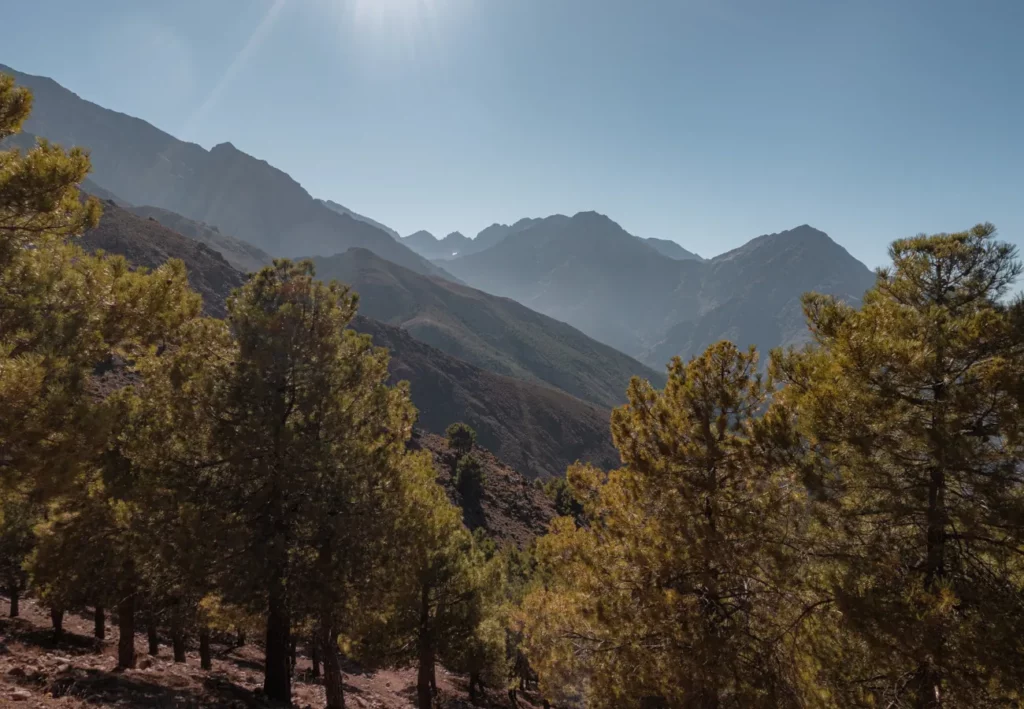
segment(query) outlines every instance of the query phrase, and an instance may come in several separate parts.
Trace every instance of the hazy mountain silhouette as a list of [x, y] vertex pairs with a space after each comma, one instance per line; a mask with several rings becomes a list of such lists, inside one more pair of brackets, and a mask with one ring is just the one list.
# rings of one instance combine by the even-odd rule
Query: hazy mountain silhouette
[[350, 216], [355, 219], [366, 223], [376, 227], [387, 233], [395, 239], [401, 238], [398, 232], [383, 224], [367, 216], [358, 213], [331, 200], [326, 200], [318, 199], [317, 201], [333, 211], [340, 214]]
[[417, 253], [425, 258], [433, 260], [447, 260], [467, 252], [472, 247], [473, 241], [459, 232], [452, 232], [442, 239], [439, 239], [426, 230], [421, 230], [402, 238], [402, 242]]
[[51, 79], [28, 75], [0, 66], [0, 71], [12, 74], [19, 83], [32, 89], [34, 96], [33, 111], [24, 129], [65, 146], [80, 146], [90, 149], [93, 169], [91, 180], [134, 205], [152, 205], [210, 225], [276, 256], [329, 255], [360, 245], [392, 261], [423, 273], [442, 276], [444, 271], [402, 245], [382, 229], [350, 214], [341, 214], [312, 197], [288, 174], [235, 148], [231, 143], [223, 143], [208, 151], [195, 144], [183, 142], [141, 120], [99, 106], [80, 98]]
[[335, 256], [315, 259], [318, 276], [325, 279], [334, 279], [350, 284], [360, 295], [360, 312], [376, 320], [401, 327], [418, 339], [449, 354], [496, 373], [554, 386], [579, 398], [605, 406], [614, 406], [624, 402], [626, 389], [631, 376], [642, 376], [661, 388], [666, 377], [613, 348], [592, 339], [573, 327], [531, 310], [513, 300], [498, 297], [438, 278], [426, 277], [389, 262], [364, 249], [353, 249]]
[[763, 349], [798, 341], [804, 331], [798, 297], [806, 291], [816, 290], [858, 300], [873, 281], [873, 273], [822, 232], [807, 226], [758, 238], [741, 248], [708, 261], [668, 259], [648, 243], [629, 234], [607, 216], [585, 211], [568, 219], [559, 215], [542, 220], [483, 251], [446, 262], [446, 268], [470, 285], [498, 295], [510, 297], [538, 311], [568, 323], [597, 339], [659, 368], [674, 354], [688, 356], [727, 336], [741, 346], [755, 344]]
[[703, 261], [704, 259], [700, 256], [687, 250], [674, 241], [655, 238], [644, 238], [638, 237], [645, 243], [663, 255], [676, 260], [694, 260]]

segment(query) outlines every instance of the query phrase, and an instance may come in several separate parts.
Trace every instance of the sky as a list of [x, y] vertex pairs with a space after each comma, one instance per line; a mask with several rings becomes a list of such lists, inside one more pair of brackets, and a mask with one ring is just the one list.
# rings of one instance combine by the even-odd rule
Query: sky
[[888, 242], [912, 234], [959, 230], [991, 220], [1004, 240], [1024, 245], [1024, 3], [1020, 0], [375, 0], [178, 0], [160, 3], [131, 0], [32, 0], [3, 7], [5, 30], [0, 61], [24, 72], [49, 76], [86, 99], [134, 116], [207, 148], [225, 141], [286, 171], [316, 197], [331, 199], [407, 234], [424, 228], [440, 236], [456, 229], [471, 236], [491, 223], [586, 210], [606, 213], [633, 234], [673, 240], [708, 257], [758, 236], [806, 223], [823, 230], [871, 267], [885, 264]]

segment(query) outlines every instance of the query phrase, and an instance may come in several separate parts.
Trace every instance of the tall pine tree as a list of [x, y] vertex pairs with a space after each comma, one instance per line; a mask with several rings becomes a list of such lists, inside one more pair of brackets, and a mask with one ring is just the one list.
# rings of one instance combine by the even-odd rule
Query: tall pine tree
[[830, 584], [839, 612], [832, 640], [818, 650], [828, 690], [841, 706], [974, 707], [1010, 706], [1020, 701], [1024, 678], [1024, 479], [1020, 463], [1023, 333], [1021, 304], [1004, 300], [1020, 269], [1013, 246], [994, 240], [994, 227], [983, 223], [966, 232], [905, 239], [891, 245], [892, 267], [882, 270], [859, 310], [825, 296], [807, 296], [804, 305], [817, 348], [780, 358], [776, 370], [788, 383], [784, 396], [808, 441], [821, 526], [821, 574]]

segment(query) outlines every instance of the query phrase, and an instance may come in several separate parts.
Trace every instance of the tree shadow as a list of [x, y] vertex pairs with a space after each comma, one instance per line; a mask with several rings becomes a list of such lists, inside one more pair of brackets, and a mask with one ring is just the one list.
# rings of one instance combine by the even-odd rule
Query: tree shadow
[[40, 649], [50, 651], [58, 651], [67, 655], [75, 655], [96, 654], [104, 648], [104, 642], [90, 635], [82, 635], [65, 629], [60, 640], [55, 642], [53, 629], [39, 628], [32, 624], [29, 620], [20, 618], [2, 618], [0, 622], [0, 633], [5, 639], [12, 638]]

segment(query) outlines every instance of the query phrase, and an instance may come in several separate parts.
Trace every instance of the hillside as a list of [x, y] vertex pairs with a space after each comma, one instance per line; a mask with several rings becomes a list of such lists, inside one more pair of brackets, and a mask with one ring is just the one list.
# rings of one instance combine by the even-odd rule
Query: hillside
[[142, 120], [112, 111], [80, 98], [51, 79], [24, 74], [0, 65], [0, 72], [12, 74], [19, 83], [32, 89], [34, 97], [33, 110], [24, 130], [66, 146], [80, 146], [90, 149], [93, 169], [89, 179], [133, 205], [152, 205], [215, 227], [275, 256], [331, 255], [357, 245], [368, 249], [387, 259], [426, 274], [444, 275], [443, 271], [415, 253], [372, 224], [337, 212], [316, 200], [289, 175], [225, 142], [209, 150], [177, 139]]
[[[492, 539], [502, 543], [512, 543], [521, 548], [527, 547], [533, 540], [547, 531], [547, 527], [557, 514], [552, 501], [538, 487], [483, 448], [476, 447], [472, 453], [480, 463], [484, 474], [484, 482], [480, 509], [464, 511], [464, 520], [471, 531], [482, 527]], [[444, 437], [415, 430], [410, 448], [430, 451], [441, 482], [452, 501], [459, 505], [462, 501], [453, 484], [451, 472], [457, 463], [457, 458], [450, 450]]]
[[480, 445], [494, 452], [496, 456], [528, 478], [563, 475], [567, 466], [578, 460], [592, 462], [607, 469], [619, 465], [618, 454], [611, 442], [608, 410], [577, 399], [557, 390], [492, 373], [445, 354], [419, 341], [401, 329], [359, 315], [353, 323], [353, 329], [372, 335], [375, 344], [388, 348], [392, 354], [391, 369], [392, 381], [409, 380], [413, 401], [419, 411], [418, 425], [428, 431], [440, 434], [453, 421], [464, 421], [476, 430]]
[[800, 341], [805, 332], [799, 299], [805, 291], [819, 291], [855, 301], [873, 284], [873, 273], [822, 232], [806, 225], [780, 233], [759, 237], [740, 248], [710, 260], [668, 258], [603, 215], [590, 212], [569, 218], [548, 218], [482, 252], [446, 262], [446, 268], [470, 285], [518, 300], [529, 307], [573, 325], [593, 337], [659, 368], [675, 355], [690, 357], [719, 339], [730, 339], [743, 347], [754, 343], [763, 350]]
[[80, 243], [90, 251], [102, 250], [108, 253], [123, 255], [131, 265], [155, 268], [173, 258], [180, 259], [186, 264], [190, 284], [202, 296], [206, 313], [216, 317], [226, 316], [225, 301], [230, 292], [244, 283], [246, 277], [230, 265], [221, 254], [204, 244], [170, 230], [153, 219], [141, 217], [108, 201], [102, 204], [103, 212], [99, 225], [82, 236]]
[[217, 227], [189, 219], [169, 210], [151, 206], [129, 207], [130, 211], [142, 217], [154, 219], [173, 231], [205, 244], [217, 251], [236, 269], [244, 273], [256, 271], [272, 262], [272, 257], [260, 249], [242, 240], [227, 234], [222, 234]]
[[495, 373], [546, 384], [602, 406], [614, 406], [624, 402], [626, 389], [632, 375], [650, 379], [659, 388], [664, 385], [665, 376], [608, 346], [595, 341], [573, 327], [535, 312], [512, 300], [495, 296], [441, 279], [425, 277], [384, 260], [364, 249], [353, 249], [335, 256], [315, 259], [318, 276], [324, 279], [335, 279], [352, 285], [360, 295], [360, 312], [376, 320], [401, 327], [416, 338], [453, 356]]
[[[407, 380], [411, 383], [413, 402], [420, 411], [419, 427], [440, 435], [451, 422], [463, 420], [477, 429], [479, 443], [521, 473], [529, 478], [562, 475], [568, 465], [580, 458], [607, 467], [618, 465], [618, 456], [610, 441], [609, 410], [580, 400], [561, 391], [488, 372], [418, 341], [402, 330], [359, 315], [352, 325], [357, 330], [372, 335], [376, 344], [390, 349], [392, 381]], [[244, 283], [244, 275], [232, 268], [220, 255], [208, 247], [107, 202], [99, 227], [82, 237], [85, 247], [124, 255], [134, 265], [155, 267], [169, 258], [181, 258], [188, 268], [190, 281], [202, 295], [207, 313], [223, 317], [226, 299], [232, 289]]]
[[694, 317], [684, 320], [667, 331], [662, 341], [642, 358], [649, 362], [666, 361], [675, 354], [688, 356], [701, 351], [716, 340], [729, 339], [743, 346], [757, 344], [765, 355], [770, 347], [802, 344], [810, 339], [800, 303], [801, 294], [812, 291], [835, 295], [855, 304], [874, 283], [873, 273], [822, 232], [806, 224], [791, 230], [755, 238], [743, 246], [706, 262], [699, 295], [706, 307]]
[[400, 235], [393, 229], [371, 218], [356, 212], [334, 201], [318, 199], [317, 202], [339, 214], [351, 216], [353, 218], [371, 225], [385, 232], [395, 239], [400, 239]]
[[646, 244], [657, 251], [664, 256], [677, 260], [691, 260], [704, 261], [702, 257], [685, 249], [676, 242], [669, 240], [654, 238], [646, 238], [638, 237]]
[[[469, 285], [497, 295], [513, 298], [528, 307], [574, 326], [595, 339], [633, 356], [641, 354], [660, 339], [662, 333], [682, 318], [673, 319], [671, 303], [666, 301], [679, 283], [687, 278], [696, 278], [701, 265], [695, 261], [679, 261], [667, 258], [628, 233], [608, 217], [592, 212], [584, 212], [569, 218], [558, 215], [539, 220], [523, 230], [507, 236], [489, 249], [446, 262], [446, 268]], [[694, 306], [682, 302], [677, 306], [687, 312]]]

